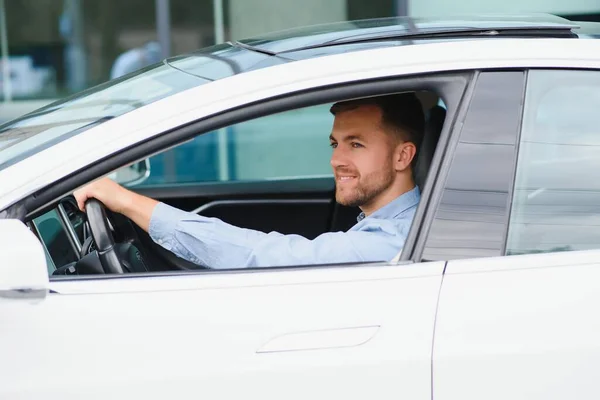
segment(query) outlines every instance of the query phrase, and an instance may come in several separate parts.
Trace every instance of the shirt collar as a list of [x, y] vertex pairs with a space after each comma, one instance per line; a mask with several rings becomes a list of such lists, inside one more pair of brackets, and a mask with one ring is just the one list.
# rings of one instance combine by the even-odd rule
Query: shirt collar
[[[381, 219], [386, 219], [393, 218], [410, 208], [418, 204], [420, 197], [420, 191], [417, 185], [414, 188], [404, 193], [389, 203], [377, 210], [368, 217], [373, 217]], [[366, 218], [365, 212], [361, 212], [357, 217], [357, 222], [359, 222]]]

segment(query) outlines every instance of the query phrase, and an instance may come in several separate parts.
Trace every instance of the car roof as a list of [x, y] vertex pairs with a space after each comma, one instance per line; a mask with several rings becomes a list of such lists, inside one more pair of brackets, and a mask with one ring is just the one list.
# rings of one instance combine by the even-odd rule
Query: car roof
[[[436, 18], [398, 17], [359, 20], [309, 26], [267, 34], [235, 42], [245, 48], [271, 55], [282, 55], [312, 49], [373, 42], [401, 40], [410, 42], [402, 44], [417, 44], [419, 39], [441, 39], [450, 40], [498, 37], [535, 37], [546, 38], [567, 37], [578, 38], [577, 32], [581, 24], [564, 18], [549, 14], [495, 14], [493, 15], [473, 15]], [[600, 24], [589, 24], [585, 25], [588, 31], [600, 32]]]
[[167, 59], [166, 64], [181, 71], [209, 81], [213, 81], [237, 74], [291, 62], [319, 57], [379, 48], [445, 42], [495, 40], [499, 38], [600, 38], [600, 23], [590, 22], [575, 22], [550, 14], [521, 14], [517, 15], [501, 14], [431, 18], [399, 17], [368, 19], [324, 24], [286, 30], [237, 41], [231, 41]]

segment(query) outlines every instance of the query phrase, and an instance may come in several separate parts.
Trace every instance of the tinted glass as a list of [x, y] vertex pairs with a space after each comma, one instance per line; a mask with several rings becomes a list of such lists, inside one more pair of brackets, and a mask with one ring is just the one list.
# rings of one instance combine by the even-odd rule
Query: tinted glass
[[269, 56], [265, 54], [247, 50], [246, 49], [228, 44], [222, 44], [220, 45], [212, 46], [205, 49], [181, 56], [169, 59], [169, 64], [175, 68], [179, 69], [193, 75], [210, 80], [216, 80], [237, 74], [241, 72], [262, 68], [286, 62], [288, 61], [282, 58]]
[[507, 225], [510, 202], [510, 192], [513, 176], [516, 153], [516, 144], [523, 92], [524, 73], [517, 72], [492, 72], [480, 74], [448, 173], [441, 198], [427, 240], [422, 259], [431, 260], [445, 260], [449, 259], [494, 256], [500, 255], [502, 251]]
[[35, 219], [34, 222], [54, 264], [59, 265], [65, 265], [71, 262], [77, 261], [78, 257], [69, 241], [67, 234], [62, 224], [59, 216], [56, 210], [53, 210]]
[[285, 52], [304, 47], [319, 46], [336, 43], [340, 43], [363, 39], [368, 40], [376, 37], [387, 36], [395, 37], [427, 33], [467, 30], [487, 30], [507, 28], [543, 28], [576, 27], [577, 25], [559, 17], [535, 15], [529, 16], [521, 14], [512, 16], [506, 15], [495, 16], [491, 15], [475, 15], [469, 18], [460, 16], [439, 18], [393, 17], [332, 23], [315, 25], [281, 31], [267, 34], [244, 40], [243, 43], [265, 50], [275, 52]]
[[139, 185], [146, 186], [158, 184], [180, 184], [222, 181], [247, 181], [319, 177], [332, 175], [330, 163], [331, 150], [328, 139], [333, 123], [333, 117], [329, 111], [329, 104], [284, 112], [244, 122], [198, 136], [193, 140], [156, 156], [150, 158], [151, 171], [149, 178]]
[[537, 70], [529, 73], [523, 124], [507, 248], [507, 254], [517, 254], [592, 249], [600, 248], [600, 145], [600, 71], [545, 71]]

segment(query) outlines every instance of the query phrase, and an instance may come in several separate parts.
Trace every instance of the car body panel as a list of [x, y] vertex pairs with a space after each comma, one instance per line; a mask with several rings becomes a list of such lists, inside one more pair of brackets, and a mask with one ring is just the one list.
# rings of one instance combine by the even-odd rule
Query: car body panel
[[600, 351], [598, 336], [600, 325], [597, 308], [600, 303], [598, 251], [585, 251], [511, 256], [483, 259], [457, 260], [449, 261], [445, 272], [436, 324], [433, 364], [433, 399], [534, 399], [598, 398], [597, 384], [600, 374], [597, 367]]
[[374, 265], [303, 269], [260, 270], [212, 274], [200, 273], [165, 277], [155, 276], [59, 281], [50, 282], [52, 291], [45, 300], [36, 304], [0, 302], [0, 319], [12, 322], [0, 335], [0, 351], [7, 362], [0, 363], [4, 384], [0, 386], [0, 397], [121, 398], [207, 397], [216, 398], [259, 397], [265, 399], [343, 397], [351, 400], [365, 397], [431, 399], [431, 357], [434, 321], [444, 262], [422, 264]]

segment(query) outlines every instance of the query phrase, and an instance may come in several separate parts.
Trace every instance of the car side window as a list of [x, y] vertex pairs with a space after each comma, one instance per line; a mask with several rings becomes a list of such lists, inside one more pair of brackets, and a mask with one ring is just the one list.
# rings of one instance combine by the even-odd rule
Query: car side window
[[533, 70], [529, 72], [517, 169], [506, 254], [520, 254], [593, 249], [600, 249], [600, 180], [598, 176], [600, 167], [600, 71]]
[[193, 140], [150, 158], [150, 176], [136, 187], [160, 184], [183, 184], [212, 182], [271, 180], [293, 178], [305, 178], [332, 175], [329, 161], [331, 154], [328, 138], [333, 122], [333, 116], [329, 111], [330, 105], [320, 105], [280, 113], [244, 122], [198, 136]]
[[522, 107], [524, 84], [524, 71], [519, 71], [480, 72], [451, 160], [442, 191], [426, 241], [422, 256], [422, 260], [442, 260], [497, 256], [501, 255], [506, 234], [510, 204], [510, 191], [513, 179], [517, 148], [518, 130]]

